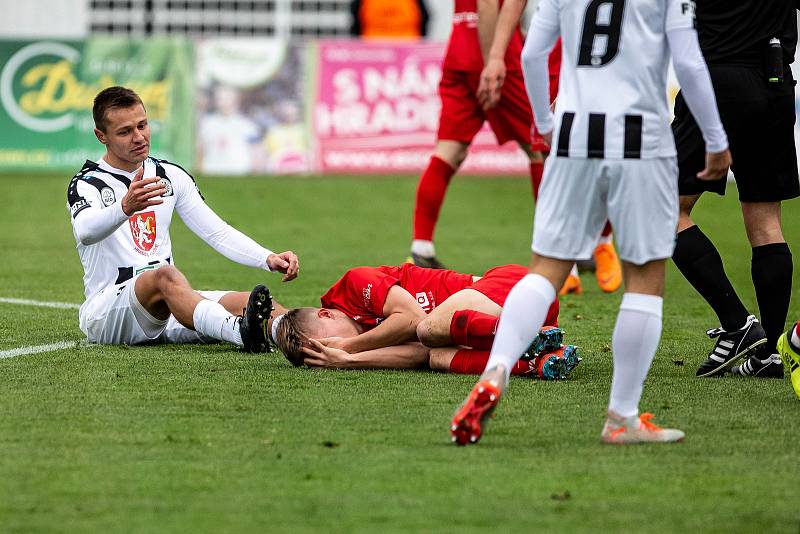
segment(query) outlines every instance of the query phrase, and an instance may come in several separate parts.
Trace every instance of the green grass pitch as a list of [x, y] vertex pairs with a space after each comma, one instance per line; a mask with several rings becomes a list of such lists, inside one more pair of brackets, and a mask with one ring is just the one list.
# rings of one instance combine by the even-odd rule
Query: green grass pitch
[[[686, 442], [670, 446], [608, 447], [598, 443], [611, 377], [610, 335], [621, 294], [601, 295], [589, 273], [583, 277], [585, 295], [562, 300], [562, 320], [569, 342], [580, 345], [584, 360], [567, 382], [547, 383], [515, 378], [481, 444], [460, 449], [450, 444], [447, 429], [451, 414], [470, 389], [475, 377], [420, 372], [296, 370], [278, 356], [242, 355], [228, 346], [81, 347], [0, 360], [0, 532], [407, 532], [411, 531], [586, 532], [797, 532], [800, 527], [800, 404], [787, 380], [696, 379], [693, 372], [711, 345], [703, 332], [717, 325], [711, 311], [670, 264], [662, 343], [646, 384], [642, 408], [656, 413], [658, 422], [686, 430]], [[173, 225], [174, 259], [196, 288], [247, 289], [264, 280], [284, 305], [311, 304], [346, 268], [363, 264], [399, 263], [406, 258], [416, 180], [408, 178], [225, 179], [200, 177], [199, 184], [209, 204], [230, 223], [274, 250], [294, 249], [301, 258], [301, 278], [287, 285], [272, 275], [235, 265], [213, 251], [177, 222]], [[0, 297], [81, 303], [82, 275], [65, 207], [66, 176], [31, 176], [1, 175]], [[441, 260], [458, 270], [479, 273], [496, 264], [528, 262], [532, 208], [528, 179], [489, 180], [459, 177], [453, 183], [442, 213], [437, 239]], [[749, 309], [757, 310], [749, 276], [750, 254], [733, 188], [725, 198], [710, 195], [699, 203], [696, 217], [719, 247], [731, 278]], [[75, 311], [0, 303], [0, 350], [82, 339]], [[789, 244], [800, 242], [800, 203], [785, 204], [784, 221]], [[800, 307], [793, 301], [788, 320], [800, 317]]]

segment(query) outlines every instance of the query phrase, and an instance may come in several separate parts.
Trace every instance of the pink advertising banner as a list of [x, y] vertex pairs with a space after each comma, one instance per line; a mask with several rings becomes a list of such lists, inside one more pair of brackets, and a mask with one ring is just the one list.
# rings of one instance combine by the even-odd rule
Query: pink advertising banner
[[[438, 94], [438, 87], [445, 48], [443, 44], [395, 42], [365, 42], [338, 40], [324, 40], [319, 43], [318, 81], [313, 107], [313, 134], [316, 139], [316, 162], [321, 172], [346, 173], [419, 172], [426, 166], [435, 143], [441, 104]], [[485, 124], [472, 143], [469, 156], [462, 167], [464, 172], [499, 174], [528, 173], [528, 159], [514, 142], [499, 147], [489, 125]]]

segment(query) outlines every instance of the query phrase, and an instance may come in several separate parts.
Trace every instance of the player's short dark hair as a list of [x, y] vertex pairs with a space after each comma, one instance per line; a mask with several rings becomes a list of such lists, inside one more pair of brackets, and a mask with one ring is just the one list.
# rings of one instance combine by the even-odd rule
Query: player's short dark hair
[[294, 308], [285, 313], [277, 327], [274, 340], [289, 362], [296, 366], [301, 366], [306, 355], [302, 350], [305, 342], [308, 338], [308, 320], [310, 316], [314, 316], [315, 308]]
[[105, 89], [96, 95], [92, 110], [95, 127], [101, 131], [105, 131], [106, 123], [106, 114], [109, 109], [128, 108], [138, 104], [144, 105], [140, 97], [131, 89], [119, 86], [113, 86]]

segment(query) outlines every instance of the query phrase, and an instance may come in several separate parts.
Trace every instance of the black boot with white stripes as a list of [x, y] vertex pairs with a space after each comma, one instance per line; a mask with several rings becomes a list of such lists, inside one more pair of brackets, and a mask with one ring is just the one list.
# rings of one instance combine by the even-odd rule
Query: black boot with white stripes
[[731, 373], [735, 375], [744, 376], [751, 376], [765, 378], [778, 378], [782, 379], [784, 376], [784, 365], [779, 354], [774, 354], [767, 356], [764, 360], [760, 359], [758, 354], [749, 357], [740, 365], [731, 368]]
[[741, 358], [767, 342], [765, 331], [755, 316], [750, 315], [742, 328], [732, 332], [727, 332], [722, 327], [706, 331], [710, 338], [717, 338], [716, 344], [706, 360], [697, 368], [696, 377], [708, 377], [722, 374]]

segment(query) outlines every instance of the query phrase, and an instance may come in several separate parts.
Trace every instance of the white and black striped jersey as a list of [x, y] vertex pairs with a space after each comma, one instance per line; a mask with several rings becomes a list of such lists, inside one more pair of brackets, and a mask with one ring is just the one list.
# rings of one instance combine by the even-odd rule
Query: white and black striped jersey
[[541, 0], [531, 25], [530, 35], [553, 42], [561, 35], [563, 44], [561, 73], [555, 111], [555, 125], [539, 124], [541, 118], [537, 116], [537, 125], [542, 132], [554, 130], [553, 149], [557, 156], [589, 158], [650, 158], [676, 156], [675, 145], [669, 124], [670, 116], [666, 95], [667, 75], [670, 54], [666, 33], [672, 30], [694, 27], [694, 2], [690, 0]]
[[144, 177], [158, 176], [166, 187], [166, 193], [161, 197], [164, 202], [128, 216], [122, 211], [121, 203], [136, 173], [114, 168], [102, 159], [97, 162], [87, 161], [79, 172], [71, 179], [67, 192], [67, 208], [70, 212], [73, 230], [84, 271], [85, 296], [87, 300], [105, 287], [125, 281], [147, 270], [174, 263], [169, 229], [174, 210], [192, 231], [222, 254], [238, 263], [267, 270], [266, 258], [272, 253], [231, 227], [221, 219], [207, 206], [192, 177], [178, 165], [150, 157], [144, 161]]

